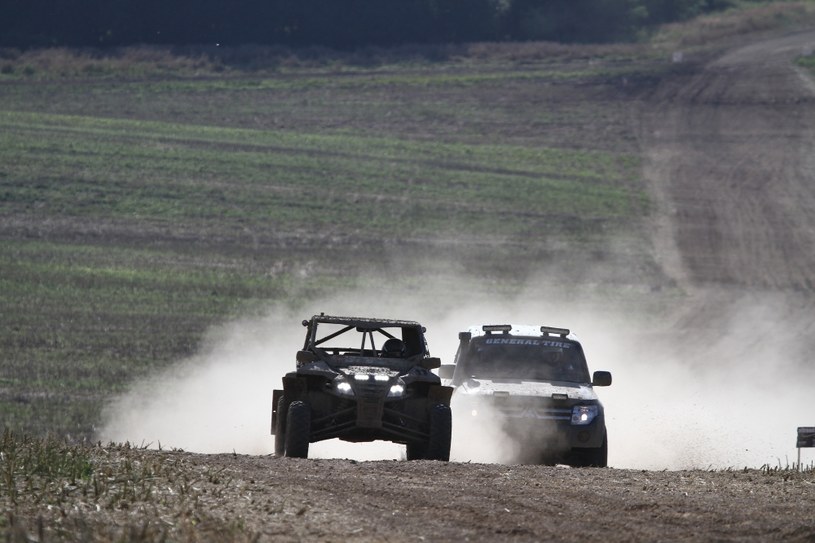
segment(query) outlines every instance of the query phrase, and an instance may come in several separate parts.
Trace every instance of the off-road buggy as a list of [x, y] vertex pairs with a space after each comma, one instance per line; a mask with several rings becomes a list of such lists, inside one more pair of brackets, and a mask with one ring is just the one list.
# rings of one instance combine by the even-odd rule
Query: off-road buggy
[[441, 385], [440, 378], [430, 371], [441, 366], [440, 360], [429, 356], [423, 328], [418, 322], [331, 316], [322, 314], [303, 321], [306, 331], [305, 344], [296, 356], [296, 370], [283, 376], [283, 389], [273, 391], [272, 432], [275, 436], [275, 453], [279, 456], [307, 458], [310, 443], [335, 438], [351, 442], [366, 442], [384, 440], [405, 444], [407, 460], [426, 459], [447, 461], [449, 457], [452, 419], [450, 407], [452, 388]]
[[607, 466], [608, 443], [603, 407], [592, 387], [611, 385], [611, 373], [597, 370], [591, 378], [581, 345], [568, 329], [538, 326], [502, 324], [474, 326], [459, 334], [459, 347], [453, 365], [441, 365], [440, 376], [455, 387], [453, 405], [460, 416], [473, 418], [480, 424], [500, 429], [515, 445], [518, 452], [516, 461], [547, 464], [564, 463], [576, 466]]

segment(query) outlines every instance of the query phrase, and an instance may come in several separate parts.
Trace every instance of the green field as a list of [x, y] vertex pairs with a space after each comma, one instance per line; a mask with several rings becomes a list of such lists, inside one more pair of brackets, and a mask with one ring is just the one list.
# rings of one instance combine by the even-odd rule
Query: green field
[[[346, 53], [249, 48], [125, 49], [102, 54], [58, 49], [0, 53], [0, 412], [4, 427], [31, 434], [93, 438], [103, 404], [135, 380], [197, 352], [208, 328], [248, 314], [262, 314], [273, 304], [296, 310], [333, 293], [373, 289], [447, 304], [474, 289], [483, 297], [508, 295], [541, 277], [565, 296], [591, 288], [606, 296], [671, 288], [654, 263], [646, 226], [653, 208], [642, 172], [636, 122], [639, 101], [673, 66], [669, 52], [691, 33], [671, 28], [650, 43], [604, 47], [545, 44], [491, 44]], [[714, 35], [735, 27], [726, 17], [705, 27]]]
[[[206, 62], [202, 73], [163, 73], [150, 61], [70, 69], [89, 60], [66, 51], [53, 51], [54, 62], [5, 70], [0, 83], [0, 292], [2, 302], [0, 392], [4, 424], [18, 431], [91, 437], [101, 404], [136, 378], [195, 352], [205, 329], [269, 303], [297, 304], [369, 283], [373, 275], [393, 289], [424, 284], [426, 267], [453, 263], [475, 282], [500, 279], [505, 290], [522, 284], [528, 274], [550, 259], [581, 264], [592, 258], [614, 258], [606, 243], [617, 236], [642, 241], [636, 229], [649, 210], [636, 144], [627, 119], [636, 97], [623, 85], [660, 69], [646, 52], [613, 50], [605, 57], [579, 48], [555, 55], [528, 49], [515, 60], [463, 56], [439, 61], [409, 56], [365, 67], [343, 59], [325, 64], [218, 71]], [[433, 285], [456, 285], [459, 278], [436, 276]]]

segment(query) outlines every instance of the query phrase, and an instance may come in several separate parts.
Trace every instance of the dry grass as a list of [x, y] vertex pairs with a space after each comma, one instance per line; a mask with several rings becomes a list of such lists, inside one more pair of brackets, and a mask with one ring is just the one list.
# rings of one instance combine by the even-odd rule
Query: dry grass
[[652, 42], [656, 48], [664, 50], [675, 50], [715, 45], [721, 42], [725, 43], [746, 35], [781, 28], [798, 28], [815, 23], [815, 3], [811, 1], [781, 1], [771, 3], [749, 4], [745, 6], [683, 22], [665, 25], [653, 37]]
[[270, 74], [293, 69], [338, 70], [342, 71], [377, 68], [408, 64], [455, 63], [547, 62], [561, 60], [642, 56], [652, 46], [658, 51], [695, 48], [709, 46], [747, 34], [785, 27], [794, 28], [813, 23], [815, 19], [815, 3], [810, 0], [742, 3], [737, 8], [683, 22], [664, 25], [649, 39], [639, 43], [595, 45], [542, 42], [502, 42], [438, 45], [407, 45], [391, 48], [365, 47], [352, 51], [337, 51], [320, 47], [294, 48], [279, 46], [246, 45], [222, 48], [219, 44], [187, 46], [154, 46], [140, 45], [101, 50], [93, 49], [47, 48], [24, 50], [10, 48], [0, 49], [0, 77], [44, 79], [58, 78], [119, 77], [142, 78], [215, 76], [229, 74]]
[[105, 50], [91, 49], [47, 48], [24, 50], [8, 48], [0, 49], [0, 77], [42, 80], [54, 79], [119, 78], [201, 77], [248, 74], [263, 75], [298, 69], [345, 71], [399, 66], [444, 63], [448, 65], [478, 63], [498, 64], [505, 62], [520, 63], [588, 59], [598, 57], [630, 57], [643, 54], [644, 48], [641, 44], [593, 45], [562, 44], [547, 42], [519, 42], [515, 43], [482, 43], [428, 46], [414, 45], [391, 48], [367, 47], [351, 52], [335, 51], [317, 47], [298, 49], [283, 47], [250, 45], [231, 47], [205, 46], [172, 47], [168, 46], [134, 46]]
[[110, 50], [55, 48], [21, 50], [8, 48], [0, 50], [0, 73], [8, 77], [22, 77], [39, 79], [50, 78], [95, 78], [108, 76], [127, 77], [156, 77], [169, 74], [181, 76], [193, 76], [219, 72], [223, 69], [218, 62], [202, 52], [195, 54], [177, 54], [169, 47], [137, 46]]
[[221, 471], [197, 470], [176, 452], [159, 453], [127, 444], [72, 445], [58, 439], [18, 437], [6, 429], [0, 442], [0, 534], [6, 542], [55, 541], [99, 542], [112, 541], [253, 541], [257, 538], [236, 520], [214, 516], [209, 505], [222, 499], [232, 483]]

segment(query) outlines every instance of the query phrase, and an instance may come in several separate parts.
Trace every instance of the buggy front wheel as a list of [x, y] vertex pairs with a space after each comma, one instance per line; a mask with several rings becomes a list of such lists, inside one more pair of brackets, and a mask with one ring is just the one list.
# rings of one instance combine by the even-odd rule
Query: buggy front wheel
[[310, 422], [311, 414], [309, 405], [302, 401], [293, 401], [289, 406], [286, 418], [285, 441], [285, 456], [299, 458], [307, 458], [310, 440]]

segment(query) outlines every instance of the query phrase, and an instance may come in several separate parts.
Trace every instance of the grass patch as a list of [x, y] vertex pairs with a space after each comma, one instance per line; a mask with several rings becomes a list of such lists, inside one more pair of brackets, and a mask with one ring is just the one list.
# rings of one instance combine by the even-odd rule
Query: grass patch
[[815, 54], [811, 51], [806, 51], [804, 56], [798, 57], [796, 60], [797, 65], [802, 67], [810, 71], [813, 76], [815, 76]]
[[5, 424], [16, 431], [45, 435], [51, 433], [91, 437], [101, 407], [111, 395], [124, 391], [128, 384], [196, 351], [204, 332], [214, 323], [250, 312], [265, 301], [284, 299], [333, 288], [348, 288], [348, 280], [324, 275], [303, 276], [302, 267], [308, 261], [293, 254], [285, 267], [255, 262], [253, 266], [241, 264], [239, 259], [209, 254], [185, 254], [171, 250], [14, 240], [4, 242], [0, 255], [0, 303], [5, 308], [0, 317], [0, 349], [4, 353], [0, 373], [0, 404]]
[[751, 1], [740, 0], [734, 3], [733, 7], [722, 12], [703, 16], [689, 21], [666, 25], [657, 32], [652, 41], [659, 48], [671, 50], [709, 47], [753, 33], [782, 28], [792, 29], [805, 28], [815, 22], [815, 3], [810, 0], [798, 1], [779, 0], [775, 1]]
[[[149, 454], [142, 448], [124, 444], [77, 445], [53, 438], [31, 438], [6, 429], [0, 441], [0, 529], [10, 541], [48, 540], [71, 541], [192, 541], [201, 539], [239, 542], [256, 540], [257, 536], [237, 521], [216, 517], [210, 509], [211, 500], [219, 500], [231, 481], [218, 472], [199, 473], [182, 458], [172, 452]], [[148, 520], [117, 522], [108, 520], [120, 516], [126, 518], [136, 512], [140, 515], [148, 509], [151, 513]]]
[[[509, 213], [532, 216], [563, 215], [610, 219], [642, 213], [644, 192], [633, 184], [639, 164], [634, 157], [595, 151], [494, 145], [441, 144], [343, 135], [310, 134], [14, 112], [0, 114], [0, 123], [5, 135], [0, 138], [0, 156], [5, 168], [0, 209], [10, 213], [33, 208], [51, 214], [100, 218], [124, 217], [154, 221], [221, 221], [268, 228], [340, 227], [352, 231], [374, 229], [382, 235], [427, 235], [444, 229], [450, 210], [461, 218], [457, 225], [477, 234], [518, 235], [529, 227], [521, 221], [509, 222], [489, 219]], [[397, 214], [415, 217], [412, 233], [391, 219], [398, 205]]]
[[0, 497], [9, 500], [12, 505], [16, 505], [20, 494], [39, 494], [34, 501], [47, 500], [53, 497], [59, 497], [59, 493], [53, 492], [53, 485], [60, 485], [64, 482], [75, 486], [78, 482], [89, 480], [94, 469], [89, 456], [80, 446], [64, 445], [52, 439], [42, 439], [17, 438], [11, 430], [5, 429], [0, 444]]

